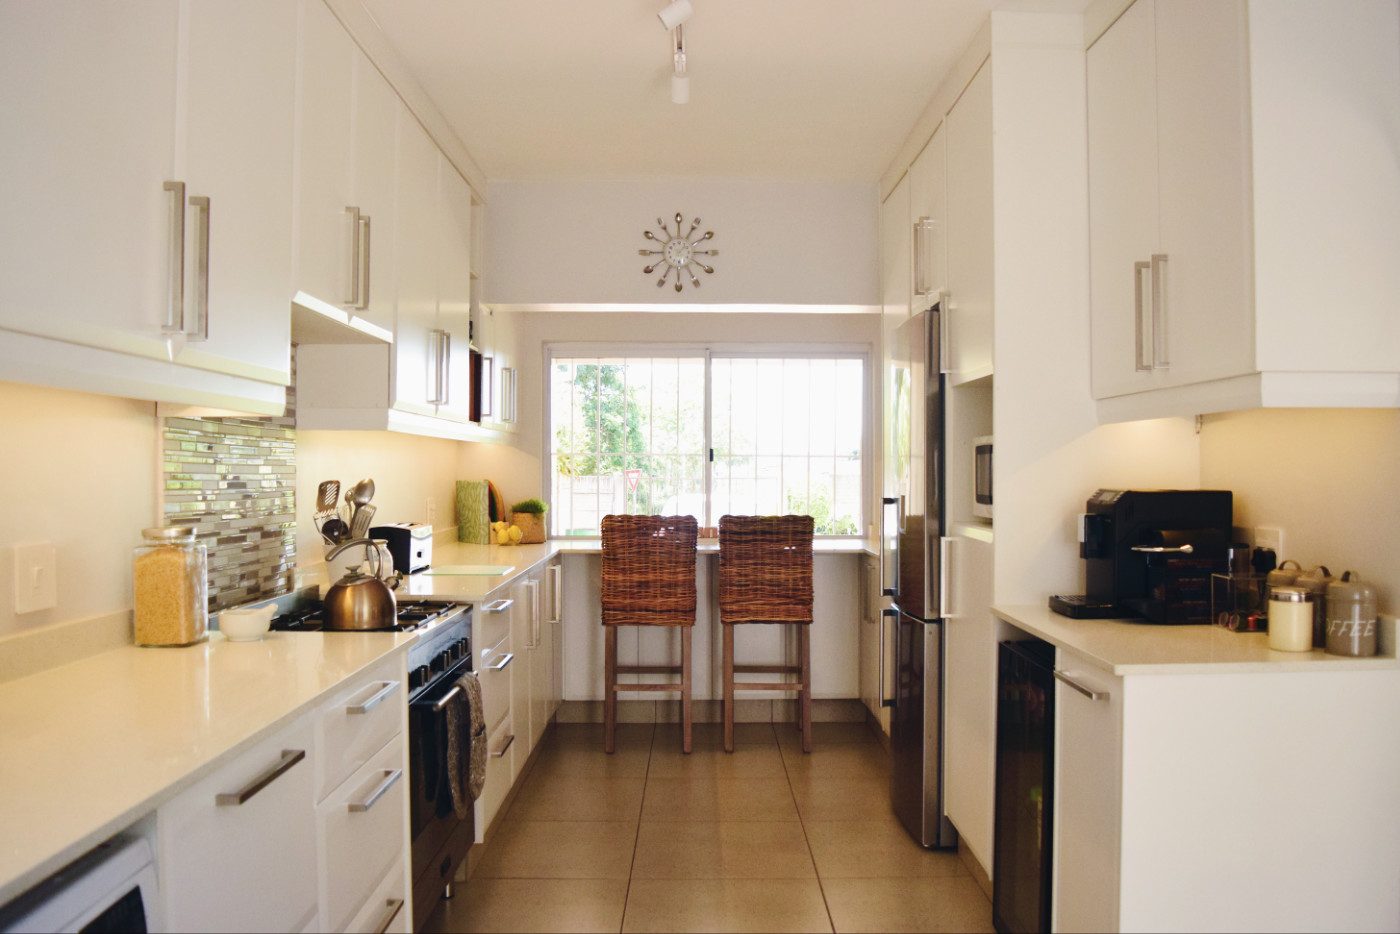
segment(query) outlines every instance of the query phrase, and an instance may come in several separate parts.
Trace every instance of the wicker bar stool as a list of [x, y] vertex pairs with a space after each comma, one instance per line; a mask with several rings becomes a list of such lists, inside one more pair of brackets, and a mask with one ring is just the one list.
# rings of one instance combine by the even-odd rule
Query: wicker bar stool
[[[719, 523], [720, 558], [719, 599], [723, 639], [723, 705], [725, 750], [733, 752], [735, 673], [798, 674], [799, 681], [739, 682], [742, 690], [798, 691], [804, 752], [811, 752], [811, 690], [810, 627], [813, 617], [813, 517], [796, 515], [759, 517], [723, 515]], [[736, 665], [734, 658], [734, 625], [747, 623], [798, 624], [798, 665]]]
[[[605, 628], [605, 753], [614, 753], [617, 695], [619, 691], [679, 692], [682, 703], [683, 752], [692, 752], [691, 640], [696, 614], [696, 544], [698, 528], [695, 518], [688, 516], [668, 517], [608, 514], [602, 521], [602, 569], [601, 592], [602, 622]], [[619, 665], [617, 661], [617, 630], [620, 625], [681, 627], [681, 665]], [[680, 682], [618, 683], [619, 674], [680, 674]]]

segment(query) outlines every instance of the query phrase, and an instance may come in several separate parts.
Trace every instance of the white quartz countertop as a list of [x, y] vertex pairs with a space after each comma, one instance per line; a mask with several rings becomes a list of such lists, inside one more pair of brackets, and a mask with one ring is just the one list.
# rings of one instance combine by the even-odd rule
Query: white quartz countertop
[[[505, 546], [434, 542], [431, 568], [408, 576], [398, 590], [398, 600], [427, 598], [479, 603], [491, 593], [547, 561], [556, 554], [601, 555], [601, 539], [565, 539], [549, 541], [543, 544]], [[814, 555], [879, 554], [870, 543], [854, 539], [821, 539], [814, 542]], [[697, 545], [697, 553], [718, 555], [718, 540], [702, 540]], [[485, 568], [511, 568], [499, 574], [453, 573], [454, 569], [480, 570]]]
[[151, 811], [202, 776], [314, 706], [344, 680], [413, 643], [413, 634], [339, 632], [335, 633], [271, 633], [258, 642], [232, 643], [215, 633], [203, 644], [181, 648], [123, 647], [0, 685], [0, 904], [8, 900]]
[[1306, 654], [1269, 650], [1265, 633], [1238, 633], [1215, 625], [1162, 625], [1136, 621], [1074, 619], [1058, 614], [1043, 606], [992, 606], [992, 613], [1015, 627], [1076, 654], [1119, 675], [1210, 674], [1400, 669], [1396, 654], [1396, 617], [1382, 616], [1380, 628], [1380, 654], [1370, 658], [1352, 658], [1329, 655], [1317, 648]]

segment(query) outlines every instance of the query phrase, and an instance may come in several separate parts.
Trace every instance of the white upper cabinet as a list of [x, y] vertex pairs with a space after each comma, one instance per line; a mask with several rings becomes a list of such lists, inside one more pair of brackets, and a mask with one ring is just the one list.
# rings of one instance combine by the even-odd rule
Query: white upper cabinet
[[438, 217], [438, 330], [448, 335], [449, 341], [445, 356], [445, 393], [438, 406], [438, 416], [461, 422], [481, 421], [479, 410], [474, 403], [472, 367], [481, 365], [480, 355], [472, 347], [471, 323], [473, 206], [470, 187], [448, 160], [439, 153], [438, 160], [439, 192]]
[[1400, 9], [1385, 0], [1333, 4], [1317, 0], [1137, 0], [1087, 49], [1093, 388], [1104, 420], [1191, 414], [1265, 405], [1400, 405], [1400, 317], [1393, 312], [1400, 286], [1400, 178], [1392, 143], [1400, 134]]
[[910, 189], [910, 211], [912, 227], [912, 295], [915, 309], [927, 308], [936, 302], [947, 286], [948, 219], [946, 184], [947, 166], [944, 123], [940, 125], [909, 169]]
[[[0, 156], [0, 193], [7, 207], [0, 228], [7, 259], [0, 270], [0, 328], [108, 352], [106, 356], [83, 353], [86, 372], [73, 371], [67, 385], [172, 401], [237, 403], [244, 393], [259, 411], [281, 410], [273, 401], [289, 377], [289, 317], [297, 17], [295, 7], [278, 0], [152, 0], [95, 6], [75, 0], [35, 3], [0, 3], [0, 115], [8, 140]], [[168, 362], [236, 378], [201, 381], [151, 367]], [[43, 341], [34, 344], [36, 354], [50, 352]]]
[[955, 384], [990, 375], [993, 371], [994, 255], [993, 228], [992, 97], [991, 63], [983, 65], [946, 116], [948, 244], [947, 275], [950, 311], [947, 329], [950, 379]]
[[400, 104], [397, 122], [397, 210], [394, 229], [396, 259], [395, 278], [395, 345], [393, 349], [393, 406], [403, 411], [432, 415], [443, 390], [441, 382], [442, 373], [434, 331], [437, 319], [438, 152], [431, 138], [407, 109]]

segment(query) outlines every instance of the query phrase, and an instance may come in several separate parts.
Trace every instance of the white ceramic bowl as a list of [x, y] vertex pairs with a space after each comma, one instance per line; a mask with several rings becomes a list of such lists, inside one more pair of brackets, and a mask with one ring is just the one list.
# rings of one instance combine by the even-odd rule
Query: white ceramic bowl
[[275, 611], [275, 605], [270, 604], [259, 608], [238, 608], [226, 610], [220, 613], [218, 619], [219, 629], [230, 642], [258, 641], [268, 630], [271, 619]]

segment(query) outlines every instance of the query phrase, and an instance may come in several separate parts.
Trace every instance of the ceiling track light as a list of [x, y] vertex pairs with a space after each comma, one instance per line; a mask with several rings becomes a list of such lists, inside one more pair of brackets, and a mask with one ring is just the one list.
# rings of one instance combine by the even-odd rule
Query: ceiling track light
[[673, 73], [671, 79], [671, 96], [673, 103], [680, 104], [688, 103], [690, 95], [689, 80], [687, 72], [687, 63], [684, 38], [684, 26], [678, 24], [673, 31]]
[[667, 30], [673, 30], [688, 21], [693, 14], [693, 8], [689, 0], [673, 0], [665, 8], [658, 13], [659, 20]]

